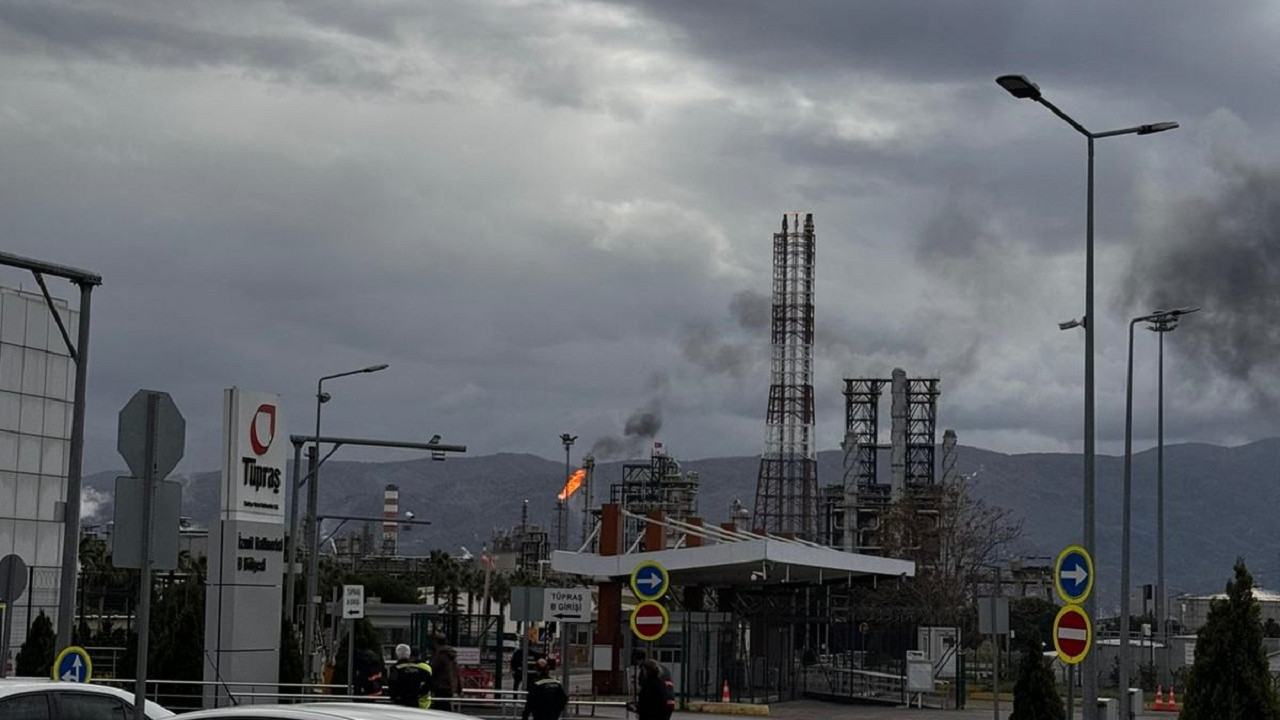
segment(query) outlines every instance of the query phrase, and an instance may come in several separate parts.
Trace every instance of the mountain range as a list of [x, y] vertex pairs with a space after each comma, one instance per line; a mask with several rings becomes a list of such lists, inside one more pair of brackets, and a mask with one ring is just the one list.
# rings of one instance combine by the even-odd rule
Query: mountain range
[[[564, 482], [564, 464], [529, 454], [497, 454], [436, 462], [426, 459], [382, 463], [329, 461], [323, 467], [320, 484], [320, 513], [380, 517], [384, 484], [393, 483], [400, 487], [400, 507], [431, 523], [401, 533], [401, 552], [421, 555], [434, 548], [478, 554], [494, 530], [519, 524], [522, 502], [528, 501], [530, 521], [549, 528], [556, 497]], [[1280, 492], [1275, 469], [1280, 452], [1280, 437], [1233, 447], [1189, 443], [1165, 447], [1166, 525], [1166, 574], [1170, 594], [1222, 591], [1236, 556], [1245, 556], [1259, 586], [1280, 589], [1280, 536], [1275, 531]], [[963, 446], [958, 449], [957, 469], [968, 478], [974, 495], [990, 505], [1006, 508], [1024, 521], [1024, 534], [1012, 551], [1018, 556], [1056, 556], [1064, 546], [1081, 541], [1082, 456], [1077, 454], [1007, 454]], [[1120, 569], [1123, 457], [1099, 455], [1097, 463], [1098, 547], [1095, 558], [1104, 605], [1117, 604]], [[759, 458], [748, 456], [681, 461], [682, 470], [700, 473], [699, 513], [711, 524], [726, 521], [734, 498], [752, 509]], [[1156, 452], [1149, 450], [1133, 455], [1133, 589], [1155, 581]], [[199, 525], [213, 524], [217, 513], [217, 472], [197, 472], [174, 476], [184, 487], [183, 511]], [[88, 523], [110, 521], [115, 471], [86, 477], [84, 514]], [[596, 464], [595, 501], [608, 494], [608, 484], [622, 482], [622, 461]], [[839, 451], [819, 453], [820, 484], [838, 483], [843, 475]], [[581, 515], [571, 516], [571, 537], [577, 538]]]

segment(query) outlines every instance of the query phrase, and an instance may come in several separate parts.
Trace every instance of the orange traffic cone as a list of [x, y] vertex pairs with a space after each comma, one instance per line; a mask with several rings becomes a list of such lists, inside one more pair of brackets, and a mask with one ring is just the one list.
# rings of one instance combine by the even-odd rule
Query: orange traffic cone
[[1167, 707], [1164, 701], [1163, 696], [1162, 687], [1158, 685], [1152, 710], [1155, 711], [1163, 711], [1167, 709]]
[[721, 702], [726, 703], [730, 703], [730, 695], [729, 684], [726, 678], [723, 684]]
[[1174, 688], [1175, 687], [1171, 686], [1169, 695], [1169, 699], [1166, 708], [1169, 711], [1174, 712], [1178, 712], [1178, 707], [1175, 698], [1174, 692]]

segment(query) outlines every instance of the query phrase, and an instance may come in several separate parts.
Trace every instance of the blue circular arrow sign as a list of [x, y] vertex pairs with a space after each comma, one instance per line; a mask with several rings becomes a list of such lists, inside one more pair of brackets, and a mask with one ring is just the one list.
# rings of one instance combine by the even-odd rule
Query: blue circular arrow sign
[[637, 598], [643, 601], [652, 601], [661, 598], [667, 591], [669, 584], [668, 573], [658, 562], [646, 561], [637, 566], [631, 574], [630, 585]]
[[1055, 585], [1058, 593], [1065, 602], [1075, 604], [1083, 602], [1091, 592], [1094, 579], [1094, 570], [1091, 558], [1084, 548], [1076, 545], [1071, 545], [1064, 549], [1058, 557], [1055, 567]]
[[75, 646], [67, 646], [57, 657], [52, 667], [52, 679], [59, 681], [85, 683], [89, 682], [92, 676], [92, 665], [89, 654], [85, 649]]

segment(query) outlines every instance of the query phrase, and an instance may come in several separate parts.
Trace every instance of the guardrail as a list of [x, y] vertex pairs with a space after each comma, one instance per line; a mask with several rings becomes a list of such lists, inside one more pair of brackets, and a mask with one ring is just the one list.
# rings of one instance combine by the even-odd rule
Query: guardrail
[[[165, 680], [146, 680], [145, 694], [148, 699], [176, 712], [188, 711], [203, 708], [205, 694], [211, 695], [215, 705], [220, 707], [248, 704], [288, 704], [306, 702], [343, 702], [390, 703], [390, 698], [346, 695], [346, 685], [298, 683], [255, 684], [235, 682]], [[466, 714], [489, 720], [508, 720], [522, 715], [525, 702], [525, 690], [479, 689], [464, 689], [462, 696], [449, 699], [456, 709]], [[607, 708], [627, 710], [624, 701], [570, 698], [564, 717], [596, 717], [598, 710]], [[95, 679], [95, 683], [132, 690], [135, 682], [130, 679]]]

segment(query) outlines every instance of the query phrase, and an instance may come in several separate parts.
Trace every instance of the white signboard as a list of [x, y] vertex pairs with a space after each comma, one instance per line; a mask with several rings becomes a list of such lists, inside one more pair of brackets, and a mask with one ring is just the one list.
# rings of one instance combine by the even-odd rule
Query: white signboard
[[932, 692], [934, 688], [932, 672], [933, 666], [922, 651], [907, 651], [907, 667], [906, 690], [910, 693]]
[[364, 585], [343, 585], [342, 619], [360, 619], [365, 617]]
[[457, 654], [456, 661], [459, 666], [477, 666], [481, 664], [481, 649], [478, 647], [457, 647], [455, 649]]
[[222, 519], [252, 520], [283, 523], [285, 497], [286, 467], [289, 442], [279, 396], [231, 388], [224, 391], [224, 456], [222, 470]]
[[577, 588], [545, 588], [543, 595], [543, 614], [542, 618], [544, 622], [556, 621], [574, 623], [591, 621], [592, 607], [592, 598], [590, 589], [585, 587]]

